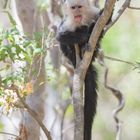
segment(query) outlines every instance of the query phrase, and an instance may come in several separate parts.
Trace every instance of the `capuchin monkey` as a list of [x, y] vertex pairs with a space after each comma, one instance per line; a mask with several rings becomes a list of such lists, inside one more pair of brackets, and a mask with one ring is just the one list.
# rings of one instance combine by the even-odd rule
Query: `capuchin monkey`
[[[56, 37], [60, 44], [60, 47], [63, 53], [68, 59], [70, 61], [74, 68], [76, 67], [76, 59], [75, 48], [75, 44], [78, 44], [80, 51], [80, 58], [82, 59], [84, 50], [88, 48], [89, 48], [88, 43], [92, 30], [100, 14], [100, 10], [92, 5], [88, 0], [65, 0], [64, 5], [64, 19], [60, 25], [57, 32], [57, 36]], [[84, 140], [91, 140], [92, 123], [96, 112], [97, 96], [97, 74], [95, 69], [92, 63], [94, 60], [98, 51], [100, 41], [98, 41], [96, 48], [96, 50], [93, 56], [92, 61], [90, 64], [86, 74], [85, 81], [85, 89], [84, 94], [85, 92], [84, 111]]]

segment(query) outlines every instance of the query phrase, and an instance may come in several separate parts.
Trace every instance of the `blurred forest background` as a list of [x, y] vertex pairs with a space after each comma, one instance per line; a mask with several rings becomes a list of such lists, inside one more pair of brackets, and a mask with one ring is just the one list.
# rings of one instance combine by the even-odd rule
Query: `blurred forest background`
[[[61, 125], [63, 125], [63, 131], [64, 139], [67, 140], [72, 139], [73, 125], [73, 109], [69, 102], [70, 98], [69, 82], [66, 70], [64, 66], [54, 65], [55, 61], [51, 58], [56, 53], [50, 53], [54, 50], [51, 48], [53, 39], [56, 36], [51, 34], [48, 30], [44, 30], [45, 32], [44, 38], [47, 40], [43, 42], [46, 50], [47, 50], [46, 54], [45, 65], [46, 79], [44, 99], [45, 116], [43, 121], [46, 126], [52, 133], [54, 140], [60, 140], [60, 131]], [[125, 106], [123, 110], [119, 113], [119, 118], [123, 121], [122, 134], [122, 140], [140, 140], [140, 75], [139, 70], [134, 68], [133, 66], [124, 62], [114, 61], [106, 58], [105, 61], [106, 64], [109, 68], [109, 84], [118, 89], [122, 92], [125, 98]], [[116, 58], [130, 62], [135, 63], [140, 62], [140, 10], [127, 9], [118, 21], [107, 33], [103, 39], [102, 43], [102, 47], [104, 51], [105, 56]], [[98, 70], [98, 82], [99, 86], [98, 97], [98, 105], [97, 112], [93, 127], [93, 140], [115, 140], [115, 124], [114, 120], [112, 116], [112, 112], [117, 105], [117, 101], [111, 93], [111, 92], [104, 88], [104, 69], [96, 60], [95, 64]], [[22, 116], [22, 111], [16, 108], [11, 106], [11, 104], [3, 102], [4, 98], [3, 94], [0, 93], [0, 134], [0, 140], [11, 140], [16, 138], [13, 136], [6, 135], [1, 132], [7, 132], [13, 134], [18, 135], [19, 128], [19, 124], [21, 120]], [[4, 6], [6, 1], [0, 0], [0, 32], [1, 36], [3, 32], [11, 28], [11, 26], [8, 14], [4, 12], [5, 10]], [[45, 9], [50, 10], [50, 4], [48, 0], [36, 0], [37, 5], [41, 12]], [[2, 69], [5, 64], [0, 55], [0, 77], [4, 78], [12, 72], [8, 69]], [[140, 7], [140, 0], [132, 0], [132, 6]], [[8, 63], [12, 63], [12, 68], [17, 70], [17, 63], [11, 61]], [[35, 48], [36, 55], [42, 51], [41, 49]], [[63, 124], [61, 120], [63, 119], [64, 111], [66, 111], [64, 120]], [[41, 139], [45, 140], [43, 132], [41, 133]], [[99, 1], [102, 8], [104, 1]], [[18, 28], [22, 33], [21, 23]], [[15, 18], [15, 14], [11, 14], [13, 18]], [[29, 81], [25, 82], [25, 80], [23, 83], [29, 84]], [[57, 47], [55, 42], [55, 47]], [[8, 109], [6, 107], [7, 105]]]

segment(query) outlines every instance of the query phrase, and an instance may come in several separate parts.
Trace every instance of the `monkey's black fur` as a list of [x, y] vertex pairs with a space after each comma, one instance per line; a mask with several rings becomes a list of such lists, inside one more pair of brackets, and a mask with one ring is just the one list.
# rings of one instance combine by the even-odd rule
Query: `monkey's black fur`
[[[78, 44], [78, 45], [80, 49], [80, 56], [82, 60], [83, 51], [88, 47], [88, 41], [93, 28], [95, 24], [96, 23], [93, 23], [89, 26], [82, 26], [78, 28], [74, 31], [67, 31], [69, 30], [62, 32], [63, 31], [57, 33], [57, 39], [60, 43], [60, 47], [65, 56], [70, 60], [74, 67], [76, 67], [76, 57], [74, 44]], [[97, 82], [96, 84], [97, 78], [97, 76], [96, 71], [94, 67], [91, 61], [91, 63], [87, 71], [85, 79], [85, 93], [84, 112], [84, 140], [91, 140], [91, 135], [92, 125], [95, 113], [96, 113], [97, 95], [97, 90], [96, 92], [97, 86]], [[99, 47], [99, 43], [98, 42], [96, 49], [96, 53], [97, 51]], [[95, 58], [96, 54], [95, 52], [94, 55], [92, 59], [93, 61]], [[63, 22], [62, 25], [60, 26], [63, 26]]]

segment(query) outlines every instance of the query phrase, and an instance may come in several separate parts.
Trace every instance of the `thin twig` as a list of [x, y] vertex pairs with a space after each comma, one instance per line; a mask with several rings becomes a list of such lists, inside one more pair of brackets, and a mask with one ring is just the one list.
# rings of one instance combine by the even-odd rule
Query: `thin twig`
[[[45, 27], [43, 18], [40, 14], [40, 16], [42, 24], [43, 28], [42, 26], [43, 30], [42, 35], [41, 46], [42, 50], [44, 50], [45, 42]], [[42, 51], [40, 55], [40, 59], [39, 62], [40, 60], [39, 68], [36, 79], [38, 79], [41, 73], [41, 71], [44, 59], [43, 60], [44, 56], [43, 52]]]
[[116, 135], [116, 140], [120, 140], [121, 139], [121, 135], [122, 123], [119, 119], [118, 117], [118, 113], [123, 109], [125, 104], [125, 100], [122, 93], [117, 89], [114, 88], [108, 85], [108, 69], [109, 68], [105, 67], [105, 87], [111, 91], [112, 91], [113, 95], [118, 99], [118, 106], [115, 110], [114, 108], [113, 114], [114, 120], [115, 118], [116, 126], [116, 132], [117, 130]]
[[135, 67], [135, 64], [132, 62], [130, 62], [116, 58], [107, 56], [104, 56], [105, 59], [108, 59], [114, 61], [122, 62], [130, 65], [134, 67]]
[[104, 56], [102, 51], [101, 53], [100, 51], [99, 56], [98, 58], [100, 59], [99, 62], [101, 65], [102, 66], [105, 68], [104, 85], [107, 89], [109, 89], [112, 93], [118, 100], [118, 104], [117, 108], [113, 111], [113, 117], [116, 123], [116, 140], [120, 140], [121, 138], [122, 123], [119, 119], [118, 117], [118, 113], [123, 109], [125, 104], [125, 100], [123, 94], [119, 90], [114, 88], [109, 85], [108, 84], [108, 72], [109, 70], [104, 61]]
[[0, 134], [8, 135], [16, 137], [19, 137], [17, 135], [5, 132], [0, 132]]
[[140, 10], [140, 7], [134, 7], [129, 5], [128, 8], [131, 9], [136, 10]]

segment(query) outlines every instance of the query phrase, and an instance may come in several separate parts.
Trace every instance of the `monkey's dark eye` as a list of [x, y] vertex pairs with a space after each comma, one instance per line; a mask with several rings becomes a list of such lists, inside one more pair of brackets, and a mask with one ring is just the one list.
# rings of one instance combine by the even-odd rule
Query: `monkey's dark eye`
[[71, 9], [75, 9], [76, 7], [77, 6], [72, 6]]
[[79, 9], [83, 7], [80, 5], [76, 7], [80, 8]]

